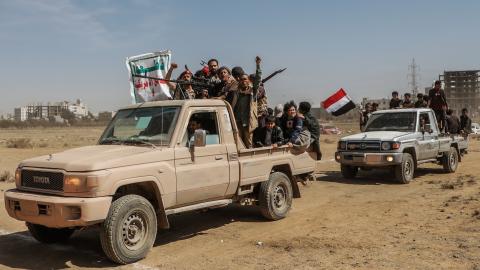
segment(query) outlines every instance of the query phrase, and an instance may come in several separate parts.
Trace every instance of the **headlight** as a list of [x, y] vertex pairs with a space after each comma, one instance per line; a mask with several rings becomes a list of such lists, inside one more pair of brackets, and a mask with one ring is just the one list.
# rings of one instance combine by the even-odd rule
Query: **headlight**
[[85, 192], [87, 191], [87, 186], [86, 182], [87, 177], [85, 176], [71, 175], [66, 175], [64, 179], [64, 192], [68, 193]]
[[345, 150], [346, 148], [346, 142], [344, 141], [339, 141], [338, 144], [337, 149], [340, 150]]
[[19, 168], [17, 168], [15, 172], [15, 182], [17, 187], [21, 185], [21, 169]]
[[69, 193], [73, 193], [88, 192], [92, 191], [99, 186], [99, 180], [109, 176], [110, 172], [105, 170], [104, 171], [100, 171], [84, 174], [66, 174], [64, 178], [64, 192]]
[[400, 143], [398, 142], [393, 142], [392, 145], [392, 149], [394, 149], [395, 150], [400, 148]]
[[390, 142], [382, 142], [381, 147], [382, 150], [387, 151], [385, 150], [389, 150], [391, 149], [391, 145]]

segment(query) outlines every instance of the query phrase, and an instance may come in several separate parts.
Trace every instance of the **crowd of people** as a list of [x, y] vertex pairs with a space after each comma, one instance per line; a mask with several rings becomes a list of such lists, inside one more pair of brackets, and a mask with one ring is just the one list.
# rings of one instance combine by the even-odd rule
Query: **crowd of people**
[[[399, 98], [399, 94], [396, 90], [392, 92], [392, 97], [389, 103], [389, 109], [410, 108], [431, 108], [433, 111], [436, 117], [440, 131], [449, 134], [459, 134], [468, 135], [471, 131], [471, 120], [468, 115], [468, 110], [465, 108], [462, 109], [462, 114], [460, 117], [456, 116], [454, 111], [448, 107], [447, 99], [444, 91], [441, 87], [441, 81], [436, 80], [433, 88], [429, 90], [428, 95], [425, 95], [421, 93], [417, 94], [417, 99], [414, 103], [410, 93], [405, 93], [403, 100]], [[360, 114], [360, 129], [363, 130], [370, 116], [370, 114], [378, 109], [378, 103], [367, 103], [364, 110]]]
[[205, 67], [193, 73], [186, 67], [176, 80], [172, 80], [173, 71], [178, 68], [178, 64], [172, 63], [165, 77], [174, 99], [218, 99], [227, 101], [232, 107], [237, 125], [239, 136], [244, 144], [248, 148], [269, 146], [276, 147], [284, 145], [306, 149], [310, 147], [320, 161], [322, 155], [319, 142], [320, 130], [317, 119], [310, 112], [311, 104], [307, 102], [300, 102], [299, 106], [293, 101], [278, 105], [273, 109], [268, 107], [267, 98], [264, 83], [269, 79], [284, 70], [279, 70], [262, 80], [261, 59], [258, 55], [255, 60], [256, 67], [254, 75], [246, 73], [243, 68], [238, 66], [231, 69], [219, 65], [218, 59], [210, 59]]

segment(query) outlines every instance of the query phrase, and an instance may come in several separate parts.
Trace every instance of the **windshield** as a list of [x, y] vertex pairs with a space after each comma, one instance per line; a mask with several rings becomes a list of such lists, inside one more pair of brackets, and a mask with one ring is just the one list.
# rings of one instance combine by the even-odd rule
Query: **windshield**
[[415, 131], [416, 117], [416, 112], [399, 112], [397, 113], [384, 113], [372, 114], [366, 125], [365, 132], [374, 131], [394, 131], [413, 132]]
[[108, 126], [99, 141], [100, 144], [127, 144], [127, 143], [151, 146], [160, 145], [164, 146], [169, 145], [175, 126], [175, 125], [180, 107], [169, 107], [164, 106], [160, 107], [151, 107], [127, 109], [118, 111], [114, 118]]

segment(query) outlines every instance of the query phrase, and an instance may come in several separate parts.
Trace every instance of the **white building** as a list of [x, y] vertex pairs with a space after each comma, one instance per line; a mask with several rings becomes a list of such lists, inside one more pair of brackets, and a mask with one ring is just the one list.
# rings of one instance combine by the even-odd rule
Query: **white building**
[[15, 108], [14, 111], [14, 120], [17, 121], [26, 121], [28, 119], [27, 116], [27, 107], [23, 106], [25, 107]]
[[73, 113], [77, 117], [84, 117], [88, 116], [88, 112], [89, 112], [86, 105], [83, 103], [82, 103], [80, 99], [77, 99], [75, 103], [64, 102], [67, 104], [68, 108], [69, 111]]
[[54, 117], [58, 117], [62, 116], [64, 111], [67, 110], [73, 113], [76, 118], [86, 117], [89, 113], [87, 106], [78, 98], [75, 103], [71, 103], [67, 101], [51, 103], [47, 103], [47, 105], [43, 105], [42, 103], [32, 104], [14, 109], [14, 115], [16, 121], [25, 121], [29, 119], [50, 119]]

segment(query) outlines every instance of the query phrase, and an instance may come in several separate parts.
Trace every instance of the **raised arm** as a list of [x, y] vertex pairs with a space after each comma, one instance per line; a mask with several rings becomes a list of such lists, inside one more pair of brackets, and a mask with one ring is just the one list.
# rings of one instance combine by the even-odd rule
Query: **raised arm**
[[260, 67], [261, 59], [259, 56], [256, 56], [256, 60], [255, 58], [256, 64], [256, 71], [254, 80], [253, 85], [253, 94], [255, 98], [257, 97], [258, 89], [260, 85], [261, 81], [262, 72]]
[[174, 90], [176, 87], [176, 83], [170, 82], [173, 71], [173, 70], [177, 68], [179, 66], [175, 63], [171, 63], [171, 65], [165, 77], [166, 82], [167, 80], [167, 85], [168, 85], [170, 89]]

